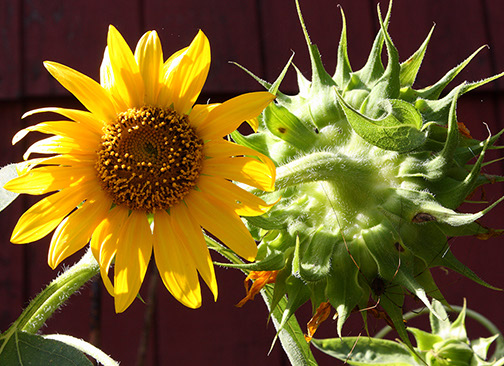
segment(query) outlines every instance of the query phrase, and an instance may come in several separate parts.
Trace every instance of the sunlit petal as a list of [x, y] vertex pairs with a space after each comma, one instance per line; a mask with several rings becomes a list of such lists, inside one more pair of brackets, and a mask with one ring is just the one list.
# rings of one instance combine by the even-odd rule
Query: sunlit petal
[[115, 258], [114, 280], [115, 300], [115, 309], [117, 313], [123, 312], [133, 301], [138, 293], [144, 278], [152, 252], [153, 236], [145, 213], [141, 211], [133, 211], [124, 224], [119, 235], [117, 252]]
[[173, 229], [176, 235], [182, 243], [187, 243], [188, 247], [187, 248], [196, 264], [199, 273], [212, 292], [216, 301], [218, 295], [217, 286], [213, 264], [200, 227], [193, 217], [189, 213], [187, 208], [184, 204], [180, 204], [170, 209], [170, 216]]
[[141, 107], [144, 103], [144, 84], [140, 72], [139, 67], [131, 50], [122, 36], [115, 27], [110, 26], [109, 29], [107, 41], [111, 65], [114, 77], [115, 91], [118, 92], [125, 103], [129, 107]]
[[57, 63], [46, 61], [44, 65], [54, 78], [69, 91], [91, 112], [96, 115], [103, 121], [109, 121], [114, 119], [116, 112], [112, 102], [110, 101], [110, 97], [107, 91], [101, 87], [101, 85], [85, 75], [63, 65]]
[[98, 224], [105, 216], [113, 203], [102, 194], [97, 196], [95, 200], [86, 201], [82, 206], [63, 220], [57, 228], [51, 240], [48, 257], [48, 263], [53, 269], [57, 267], [62, 260], [84, 247], [89, 241], [93, 232]]
[[208, 40], [204, 33], [200, 30], [181, 59], [176, 69], [172, 73], [167, 83], [168, 88], [174, 89], [174, 106], [176, 111], [182, 114], [187, 114], [199, 95], [207, 77], [210, 65], [210, 48]]
[[96, 184], [87, 183], [68, 188], [53, 194], [41, 200], [35, 204], [22, 215], [13, 231], [11, 242], [18, 244], [32, 242], [37, 240], [45, 236], [57, 227], [64, 217], [74, 209], [83, 201], [88, 197], [93, 196], [93, 192], [97, 190]]
[[198, 182], [198, 189], [210, 195], [226, 204], [235, 211], [235, 213], [241, 216], [256, 216], [261, 215], [268, 211], [274, 204], [267, 204], [260, 198], [251, 193], [248, 192], [229, 181], [222, 178], [208, 176]]
[[264, 164], [254, 158], [242, 157], [236, 157], [234, 158], [216, 158], [208, 159], [205, 163], [204, 169], [202, 173], [214, 176], [218, 176], [235, 181], [241, 182], [253, 187], [266, 191], [274, 191], [274, 181], [273, 181], [269, 171], [264, 169]]
[[225, 102], [213, 109], [205, 120], [196, 131], [204, 140], [210, 140], [223, 137], [229, 134], [235, 130], [245, 121], [257, 117], [264, 109], [276, 96], [268, 92], [256, 92], [241, 95]]
[[116, 206], [107, 215], [97, 226], [92, 235], [90, 245], [93, 253], [100, 266], [100, 271], [103, 282], [106, 288], [111, 295], [115, 297], [114, 288], [108, 275], [112, 261], [117, 251], [118, 240], [122, 226], [128, 217], [128, 209]]
[[254, 260], [257, 253], [257, 247], [253, 238], [239, 217], [228, 207], [209, 195], [203, 192], [194, 191], [184, 199], [187, 204], [190, 213], [200, 225], [214, 235], [235, 252], [242, 257], [250, 261]]
[[92, 166], [67, 167], [63, 168], [59, 166], [42, 166], [44, 167], [35, 168], [20, 176], [11, 180], [4, 185], [4, 188], [12, 192], [38, 195], [62, 189], [66, 187], [72, 187], [86, 181], [96, 179], [94, 170]]
[[173, 230], [169, 214], [162, 209], [154, 214], [154, 255], [159, 273], [166, 287], [175, 298], [186, 306], [193, 308], [201, 307], [201, 292], [196, 268], [196, 264], [187, 248], [188, 244], [177, 238]]
[[138, 43], [135, 52], [135, 58], [145, 85], [145, 104], [152, 105], [156, 104], [160, 86], [160, 78], [163, 68], [163, 54], [160, 40], [156, 31], [151, 31], [144, 34]]
[[92, 113], [85, 111], [70, 109], [54, 107], [46, 107], [28, 111], [21, 117], [24, 118], [40, 113], [56, 113], [66, 117], [76, 122], [82, 123], [84, 125], [88, 128], [100, 134], [102, 133], [102, 128], [105, 123]]

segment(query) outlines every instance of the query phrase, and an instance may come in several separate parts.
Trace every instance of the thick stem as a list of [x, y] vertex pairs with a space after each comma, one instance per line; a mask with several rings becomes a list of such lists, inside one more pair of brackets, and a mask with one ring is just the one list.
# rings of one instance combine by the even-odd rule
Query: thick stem
[[[317, 364], [311, 352], [309, 344], [305, 340], [301, 329], [294, 315], [293, 315], [279, 332], [278, 335], [283, 348], [293, 366], [316, 366]], [[278, 327], [281, 322], [284, 311], [286, 307], [287, 301], [285, 297], [281, 300], [275, 309], [271, 311], [270, 306], [273, 296], [272, 288], [267, 286], [261, 290], [261, 294], [268, 308], [271, 312], [271, 316], [276, 329], [278, 330]], [[238, 264], [243, 264], [243, 262], [230, 250], [206, 235], [205, 238], [206, 242], [209, 248], [214, 250], [228, 259], [231, 263]]]
[[376, 175], [370, 167], [365, 164], [362, 160], [357, 160], [350, 157], [329, 152], [316, 152], [297, 159], [277, 169], [277, 175], [275, 185], [278, 189], [282, 189], [294, 185], [305, 183], [320, 181], [344, 182], [344, 186], [360, 186], [362, 182], [368, 181], [370, 177]]
[[49, 317], [73, 294], [95, 275], [99, 273], [99, 266], [90, 250], [88, 250], [84, 256], [75, 264], [56, 278], [38, 295], [29, 304], [12, 326], [12, 328], [34, 334], [41, 328]]

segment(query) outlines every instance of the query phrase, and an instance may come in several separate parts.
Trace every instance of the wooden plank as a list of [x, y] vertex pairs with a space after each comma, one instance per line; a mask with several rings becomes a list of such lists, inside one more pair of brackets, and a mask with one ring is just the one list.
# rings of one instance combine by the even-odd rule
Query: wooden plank
[[[416, 84], [421, 88], [438, 80], [447, 71], [458, 64], [478, 48], [488, 42], [486, 35], [482, 9], [479, 2], [451, 0], [443, 1], [428, 0], [420, 2], [394, 2], [389, 32], [399, 52], [401, 61], [406, 60], [422, 43], [434, 22], [437, 25]], [[296, 15], [294, 4], [277, 1], [264, 6], [263, 14], [265, 27], [265, 37], [264, 56], [267, 61], [266, 72], [269, 79], [276, 77], [289, 56], [291, 48], [298, 53], [294, 61], [307, 77], [311, 74], [305, 44]], [[302, 11], [312, 42], [319, 46], [326, 69], [332, 74], [336, 60], [336, 51], [341, 25], [337, 4], [332, 1], [319, 1], [316, 6], [308, 2], [301, 2]], [[379, 1], [343, 1], [339, 2], [346, 14], [348, 31], [349, 57], [354, 70], [358, 70], [365, 62], [373, 39], [378, 28], [376, 7]], [[484, 50], [467, 68], [457, 80], [461, 82], [466, 79], [471, 81], [492, 75], [489, 52]], [[386, 4], [380, 4], [383, 17], [386, 12]], [[457, 16], [453, 18], [452, 13], [453, 8], [457, 8]], [[290, 82], [286, 87], [290, 89], [294, 87]]]
[[[504, 43], [501, 35], [504, 34], [504, 24], [502, 21], [502, 15], [504, 12], [504, 3], [499, 0], [485, 0], [482, 1], [484, 9], [485, 23], [487, 27], [488, 39], [488, 44], [490, 48], [489, 52], [492, 59], [491, 67], [492, 65], [492, 73], [496, 74], [504, 71]], [[504, 80], [501, 79], [495, 81], [496, 89], [500, 90], [504, 90]]]
[[[395, 2], [394, 5], [390, 31], [400, 51], [402, 61], [406, 59], [421, 43], [426, 36], [432, 25], [437, 24], [435, 29], [416, 84], [420, 87], [424, 87], [433, 83], [440, 79], [447, 71], [460, 63], [478, 48], [488, 43], [482, 8], [479, 1], [463, 0], [450, 0], [440, 1], [431, 0], [419, 2]], [[487, 49], [480, 53], [455, 80], [453, 85], [466, 81], [476, 81], [492, 75], [490, 64], [490, 55]], [[456, 16], [453, 15], [456, 8]]]
[[[24, 302], [24, 285], [26, 280], [24, 270], [24, 258], [25, 252], [23, 246], [11, 244], [9, 238], [16, 223], [23, 210], [22, 200], [18, 199], [1, 213], [0, 226], [1, 235], [0, 240], [0, 285], [0, 328], [0, 332], [5, 331], [15, 319], [20, 315]], [[21, 148], [11, 146], [12, 132], [18, 129], [18, 123], [21, 112], [21, 103], [9, 101], [10, 102], [0, 102], [0, 119], [2, 122], [3, 132], [0, 136], [0, 166], [17, 161], [21, 154]]]
[[20, 45], [21, 45], [19, 32], [22, 21], [19, 12], [19, 1], [15, 0], [4, 0], [0, 2], [0, 23], [2, 27], [0, 34], [0, 99], [9, 99], [18, 96], [21, 92], [21, 82], [20, 77], [21, 73], [20, 64], [21, 54]]
[[[365, 62], [375, 34], [375, 26], [370, 21], [374, 15], [374, 10], [354, 1], [344, 1], [336, 2], [329, 0], [317, 1], [316, 7], [312, 2], [302, 1], [300, 6], [311, 41], [318, 46], [326, 69], [332, 75], [336, 64], [337, 49], [342, 25], [338, 2], [344, 10], [347, 22], [348, 41], [350, 62], [354, 70], [360, 68]], [[295, 51], [294, 63], [306, 77], [311, 79], [311, 70], [306, 42], [299, 21], [294, 2], [273, 1], [269, 2], [262, 2], [263, 46], [264, 58], [266, 63], [265, 74], [260, 76], [272, 82], [276, 79], [291, 55]], [[295, 73], [291, 70], [282, 84], [281, 90], [292, 92], [297, 90], [296, 78]]]
[[106, 43], [108, 24], [114, 24], [122, 33], [130, 45], [135, 45], [140, 34], [139, 29], [140, 18], [136, 2], [116, 0], [106, 1], [88, 1], [84, 0], [53, 2], [47, 2], [43, 0], [25, 1], [24, 8], [24, 36], [25, 89], [28, 96], [68, 95], [67, 91], [56, 82], [44, 68], [42, 62], [46, 60], [56, 61], [75, 69], [99, 81], [99, 69]]
[[211, 2], [211, 10], [209, 5], [198, 0], [185, 0], [165, 1], [145, 0], [145, 30], [155, 29], [159, 34], [164, 47], [165, 59], [174, 52], [188, 45], [199, 29], [203, 31], [209, 39], [212, 53], [212, 62], [207, 82], [203, 90], [204, 94], [217, 93], [229, 93], [234, 94], [245, 91], [262, 90], [261, 86], [237, 67], [229, 64], [229, 61], [237, 62], [251, 70], [259, 75], [263, 73], [261, 66], [259, 35], [256, 5], [253, 1], [240, 1], [220, 0]]

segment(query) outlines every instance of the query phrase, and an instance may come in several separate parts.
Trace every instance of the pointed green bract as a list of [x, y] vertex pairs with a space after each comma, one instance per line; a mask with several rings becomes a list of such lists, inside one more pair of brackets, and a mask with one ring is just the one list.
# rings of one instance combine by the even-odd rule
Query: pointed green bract
[[[248, 136], [232, 135], [236, 142], [253, 148], [269, 156], [277, 166], [276, 191], [271, 193], [252, 191], [269, 202], [279, 202], [264, 216], [247, 218], [249, 227], [260, 243], [257, 262], [246, 268], [257, 270], [279, 270], [274, 290], [274, 305], [286, 293], [289, 299], [284, 321], [304, 302], [311, 298], [313, 310], [327, 300], [337, 310], [337, 331], [341, 336], [343, 324], [353, 311], [364, 312], [374, 309], [393, 324], [404, 342], [411, 348], [402, 318], [402, 305], [406, 295], [415, 296], [429, 308], [442, 329], [444, 308], [431, 305], [431, 298], [446, 303], [429, 271], [431, 267], [442, 266], [458, 272], [487, 287], [493, 288], [456, 259], [449, 249], [448, 237], [459, 236], [491, 237], [502, 232], [481, 226], [477, 221], [504, 198], [499, 199], [476, 212], [468, 213], [460, 212], [459, 207], [476, 188], [485, 184], [504, 181], [504, 177], [482, 174], [486, 150], [501, 148], [495, 144], [502, 131], [482, 141], [472, 138], [459, 124], [456, 113], [457, 101], [464, 94], [501, 76], [501, 74], [473, 83], [463, 83], [439, 98], [448, 85], [476, 55], [477, 51], [430, 87], [418, 90], [413, 87], [433, 31], [410, 58], [401, 63], [399, 54], [387, 30], [391, 15], [391, 2], [384, 20], [378, 12], [380, 27], [365, 65], [361, 70], [353, 71], [347, 52], [346, 22], [342, 11], [342, 28], [335, 72], [332, 77], [324, 68], [320, 53], [310, 39], [296, 1], [311, 61], [312, 73], [310, 81], [296, 68], [300, 93], [292, 96], [280, 93], [281, 83], [292, 61], [292, 57], [276, 81], [272, 85], [255, 77], [263, 86], [277, 95], [277, 100], [260, 116], [258, 133]], [[446, 344], [444, 350], [460, 346]]]

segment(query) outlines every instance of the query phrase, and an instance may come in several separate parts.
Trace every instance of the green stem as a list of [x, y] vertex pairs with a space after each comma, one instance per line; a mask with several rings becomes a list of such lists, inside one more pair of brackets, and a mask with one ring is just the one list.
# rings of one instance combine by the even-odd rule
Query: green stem
[[[327, 152], [315, 152], [295, 160], [281, 167], [277, 168], [277, 174], [275, 183], [276, 189], [282, 189], [294, 185], [318, 181], [330, 181], [334, 182], [345, 181], [345, 185], [355, 184], [359, 186], [373, 176], [377, 176], [375, 172], [363, 162], [344, 155]], [[351, 183], [347, 182], [351, 179]]]
[[[293, 366], [316, 366], [317, 364], [311, 352], [310, 347], [304, 338], [303, 333], [294, 315], [293, 315], [280, 331], [278, 327], [281, 322], [283, 314], [287, 304], [287, 301], [285, 297], [280, 301], [276, 308], [271, 311], [270, 306], [273, 296], [272, 286], [267, 286], [260, 291], [271, 315], [271, 317], [278, 332], [278, 336], [284, 350]], [[243, 264], [243, 262], [230, 250], [206, 235], [206, 242], [209, 248], [214, 250], [226, 258], [232, 263], [237, 264]]]
[[37, 296], [30, 303], [11, 327], [12, 328], [34, 334], [41, 328], [49, 317], [73, 294], [83, 285], [94, 276], [99, 273], [99, 266], [90, 250], [88, 250], [84, 256], [75, 264], [56, 278]]

